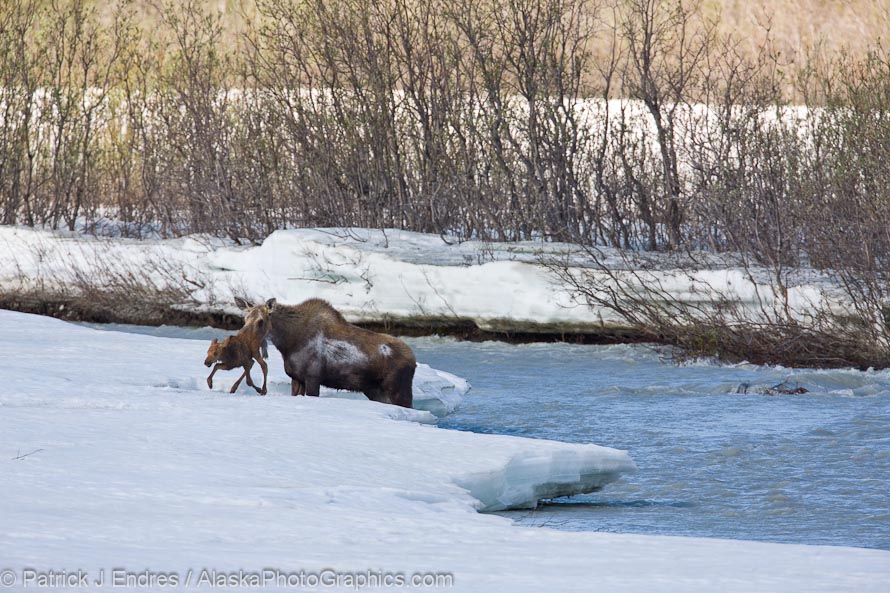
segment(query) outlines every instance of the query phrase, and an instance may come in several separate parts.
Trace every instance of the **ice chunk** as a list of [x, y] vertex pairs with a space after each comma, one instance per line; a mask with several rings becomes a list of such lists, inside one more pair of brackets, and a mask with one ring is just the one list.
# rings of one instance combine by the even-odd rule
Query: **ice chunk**
[[413, 408], [420, 410], [427, 410], [439, 418], [455, 411], [460, 405], [464, 396], [471, 388], [470, 384], [465, 380], [450, 373], [432, 368], [426, 364], [418, 363], [413, 383], [414, 401]]
[[634, 472], [637, 468], [627, 452], [593, 445], [566, 444], [549, 441], [534, 441], [534, 448], [527, 448], [518, 452], [503, 466], [492, 472], [473, 474], [456, 479], [456, 483], [467, 489], [480, 502], [479, 509], [485, 511], [494, 511], [515, 508], [534, 508], [541, 499], [561, 497], [594, 492], [626, 473]]

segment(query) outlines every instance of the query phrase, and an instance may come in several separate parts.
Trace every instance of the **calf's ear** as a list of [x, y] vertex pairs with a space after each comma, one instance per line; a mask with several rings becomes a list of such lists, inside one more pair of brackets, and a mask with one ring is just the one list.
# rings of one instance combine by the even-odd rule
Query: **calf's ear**
[[218, 344], [218, 340], [217, 338], [213, 338], [212, 341], [212, 345], [216, 345]]
[[266, 306], [270, 308], [274, 307], [277, 301], [276, 298], [271, 298], [266, 302]]

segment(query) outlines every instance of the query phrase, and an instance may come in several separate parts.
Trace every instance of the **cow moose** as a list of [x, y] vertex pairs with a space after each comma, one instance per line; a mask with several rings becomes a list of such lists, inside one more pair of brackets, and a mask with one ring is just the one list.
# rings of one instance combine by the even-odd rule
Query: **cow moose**
[[310, 299], [295, 306], [279, 304], [274, 298], [256, 307], [242, 300], [238, 304], [247, 308], [244, 328], [264, 328], [272, 342], [282, 355], [285, 372], [291, 379], [292, 395], [319, 396], [320, 386], [362, 392], [371, 400], [411, 408], [413, 403], [412, 385], [416, 367], [416, 359], [410, 348], [402, 341], [392, 336], [363, 329], [348, 323], [334, 307], [322, 299]]

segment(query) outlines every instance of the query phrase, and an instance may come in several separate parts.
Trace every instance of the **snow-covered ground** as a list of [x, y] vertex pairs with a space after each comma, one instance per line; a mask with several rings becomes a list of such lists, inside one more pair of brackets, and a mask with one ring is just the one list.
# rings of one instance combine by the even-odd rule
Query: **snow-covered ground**
[[[0, 585], [35, 589], [39, 571], [84, 571], [90, 580], [105, 578], [107, 590], [127, 570], [144, 582], [164, 571], [177, 585], [153, 590], [213, 589], [224, 578], [229, 590], [249, 589], [254, 578], [272, 578], [266, 590], [284, 590], [281, 579], [334, 591], [356, 590], [353, 585], [429, 573], [446, 573], [448, 591], [684, 591], [868, 592], [890, 590], [890, 552], [872, 550], [598, 533], [574, 533], [516, 527], [507, 519], [477, 511], [528, 504], [581, 482], [589, 490], [634, 469], [628, 453], [602, 447], [450, 431], [431, 426], [432, 415], [365, 401], [285, 396], [287, 383], [277, 360], [271, 361], [271, 394], [263, 398], [248, 390], [226, 394], [234, 373], [219, 373], [213, 392], [204, 385], [203, 342], [99, 331], [51, 319], [0, 311], [0, 458], [3, 495], [0, 499]], [[418, 383], [435, 394], [433, 380], [457, 393], [465, 387], [429, 370], [418, 375]]]
[[[341, 229], [305, 229], [276, 231], [259, 246], [238, 246], [230, 242], [199, 236], [167, 240], [94, 239], [82, 235], [0, 226], [0, 290], [29, 286], [77, 285], [84, 277], [101, 286], [104, 278], [148, 278], [156, 287], [171, 284], [187, 287], [198, 307], [234, 311], [233, 296], [238, 295], [261, 301], [273, 297], [284, 303], [297, 303], [314, 296], [327, 299], [351, 321], [472, 321], [480, 329], [492, 331], [597, 332], [607, 328], [622, 329], [626, 324], [613, 310], [592, 308], [573, 297], [572, 290], [541, 265], [541, 257], [564, 259], [580, 270], [586, 261], [579, 247], [569, 244], [529, 242], [507, 243], [468, 242], [448, 244], [440, 236], [395, 230]], [[716, 260], [692, 275], [675, 270], [670, 260], [658, 261], [650, 280], [681, 301], [701, 303], [713, 288], [746, 305], [757, 315], [762, 304], [769, 308], [772, 291], [764, 285], [754, 285], [742, 269]], [[809, 273], [796, 285], [789, 286], [789, 297], [793, 308], [803, 311], [822, 305], [825, 283]], [[616, 270], [627, 264], [615, 250], [603, 249], [601, 254]]]

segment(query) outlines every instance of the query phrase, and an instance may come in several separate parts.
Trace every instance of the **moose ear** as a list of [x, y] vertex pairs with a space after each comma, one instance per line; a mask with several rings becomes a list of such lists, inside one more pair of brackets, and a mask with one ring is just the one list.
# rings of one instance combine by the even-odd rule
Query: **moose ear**
[[218, 340], [217, 338], [213, 338], [212, 341], [212, 345], [216, 345], [218, 344]]
[[242, 309], [251, 309], [253, 306], [253, 304], [247, 300], [236, 296], [234, 299], [236, 306]]
[[266, 302], [266, 306], [270, 308], [274, 307], [277, 301], [276, 298], [271, 298]]

